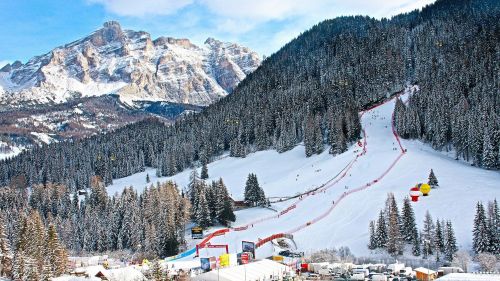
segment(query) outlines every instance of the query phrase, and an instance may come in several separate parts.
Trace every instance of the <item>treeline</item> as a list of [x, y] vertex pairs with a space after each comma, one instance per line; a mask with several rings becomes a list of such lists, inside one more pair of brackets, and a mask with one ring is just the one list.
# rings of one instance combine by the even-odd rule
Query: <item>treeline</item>
[[66, 186], [51, 184], [34, 186], [29, 197], [27, 190], [8, 187], [0, 189], [0, 216], [9, 218], [5, 227], [6, 235], [12, 246], [17, 244], [25, 237], [20, 235], [23, 223], [22, 219], [33, 210], [39, 213], [44, 225], [52, 223], [55, 227], [62, 243], [70, 252], [75, 254], [121, 250], [128, 250], [142, 253], [150, 257], [162, 257], [177, 254], [180, 246], [184, 241], [184, 228], [189, 218], [190, 205], [188, 198], [183, 198], [176, 184], [172, 182], [152, 185], [139, 194], [130, 187], [125, 189], [121, 194], [117, 194], [111, 197], [107, 195], [105, 187], [96, 176], [91, 182], [91, 191], [84, 195], [80, 195], [76, 192], [72, 193]]
[[500, 210], [496, 199], [489, 202], [486, 209], [482, 203], [483, 202], [478, 202], [476, 206], [476, 214], [474, 219], [473, 238], [473, 251], [477, 254], [486, 253], [498, 256], [500, 256]]
[[370, 222], [369, 227], [370, 232], [368, 248], [372, 250], [383, 249], [393, 256], [402, 255], [406, 247], [411, 248], [412, 255], [417, 256], [421, 255], [425, 258], [429, 258], [430, 255], [435, 255], [436, 261], [445, 260], [451, 262], [458, 249], [456, 239], [451, 221], [437, 220], [434, 222], [428, 211], [425, 216], [423, 229], [419, 231], [416, 223], [415, 216], [409, 197], [405, 197], [401, 213], [400, 213], [393, 193], [389, 193], [385, 205], [385, 209], [380, 211], [378, 219]]
[[226, 226], [228, 226], [230, 222], [234, 222], [236, 218], [233, 211], [233, 203], [230, 197], [226, 186], [221, 178], [218, 180], [208, 184], [198, 176], [197, 170], [195, 168], [190, 175], [190, 181], [188, 187], [188, 193], [191, 206], [191, 219], [202, 227], [206, 227], [220, 224]]
[[[454, 150], [456, 157], [464, 159], [478, 166], [490, 169], [500, 169], [500, 96], [499, 92], [500, 78], [500, 24], [499, 1], [458, 1], [446, 0], [436, 2], [434, 9], [423, 9], [421, 16], [431, 15], [435, 18], [419, 28], [413, 30], [413, 39], [416, 43], [413, 53], [414, 60], [414, 80], [420, 87], [419, 93], [411, 96], [406, 107], [400, 100], [395, 108], [396, 129], [403, 138], [420, 139], [432, 145], [435, 149]], [[457, 5], [450, 5], [450, 2], [459, 2], [464, 4], [463, 9]], [[426, 37], [423, 33], [432, 34]]]
[[68, 255], [64, 246], [60, 243], [56, 229], [53, 223], [49, 223], [48, 227], [45, 227], [39, 214], [36, 210], [32, 210], [28, 215], [25, 215], [19, 219], [19, 229], [16, 235], [16, 240], [15, 244], [9, 240], [5, 231], [4, 221], [0, 219], [0, 277], [7, 277], [16, 280], [40, 280], [47, 281], [54, 277], [59, 276], [65, 273], [67, 269]]
[[233, 202], [222, 179], [213, 182], [209, 185], [199, 178], [197, 172], [193, 169], [188, 191], [181, 190], [171, 181], [153, 184], [139, 193], [131, 187], [125, 188], [122, 193], [108, 196], [105, 186], [99, 177], [92, 178], [89, 192], [72, 191], [64, 185], [58, 184], [35, 185], [30, 190], [13, 186], [0, 188], [0, 218], [10, 218], [6, 220], [0, 220], [0, 276], [12, 277], [16, 280], [42, 280], [65, 273], [68, 265], [67, 252], [78, 255], [126, 250], [150, 258], [161, 258], [177, 254], [181, 246], [185, 244], [185, 227], [190, 218], [199, 225], [203, 227], [221, 224], [227, 226], [234, 221]]
[[30, 185], [53, 182], [65, 184], [73, 190], [89, 187], [91, 176], [97, 175], [103, 178], [106, 185], [116, 178], [127, 176], [150, 167], [158, 168], [158, 176], [172, 175], [186, 169], [208, 162], [228, 150], [232, 156], [244, 157], [252, 151], [268, 149], [287, 151], [303, 141], [307, 156], [322, 152], [326, 144], [330, 145], [330, 152], [336, 154], [344, 151], [349, 143], [359, 137], [360, 127], [357, 112], [364, 107], [381, 101], [389, 94], [400, 91], [408, 84], [419, 84], [420, 92], [411, 98], [408, 109], [398, 111], [396, 115], [397, 128], [404, 137], [421, 138], [432, 143], [435, 148], [454, 147], [459, 156], [474, 160], [479, 166], [490, 167], [494, 158], [498, 165], [499, 127], [498, 122], [499, 36], [500, 2], [495, 0], [439, 0], [423, 9], [388, 19], [377, 20], [367, 17], [341, 17], [320, 23], [293, 40], [263, 62], [261, 66], [240, 83], [233, 93], [197, 114], [188, 115], [168, 127], [156, 120], [146, 120], [106, 134], [79, 141], [58, 143], [29, 150], [10, 160], [2, 161], [0, 167], [0, 185], [7, 185], [13, 180]]

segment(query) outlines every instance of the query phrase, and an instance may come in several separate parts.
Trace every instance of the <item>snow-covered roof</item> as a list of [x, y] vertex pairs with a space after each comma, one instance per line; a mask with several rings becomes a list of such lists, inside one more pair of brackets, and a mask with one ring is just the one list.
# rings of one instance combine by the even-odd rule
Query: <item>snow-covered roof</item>
[[423, 267], [419, 267], [415, 269], [414, 270], [414, 271], [419, 272], [421, 272], [427, 274], [434, 274], [437, 272], [433, 270], [431, 270]]
[[[66, 275], [65, 275], [58, 277], [50, 279], [53, 281], [101, 281], [101, 279], [97, 277], [91, 277], [87, 278], [85, 277], [81, 277]], [[4, 279], [2, 279], [0, 278], [0, 281]]]
[[122, 268], [108, 270], [106, 276], [110, 281], [139, 281], [146, 280], [145, 276], [138, 270], [130, 266]]
[[75, 269], [75, 272], [82, 272], [82, 270], [90, 277], [95, 277], [95, 276], [98, 272], [102, 272], [105, 273], [106, 271], [106, 269], [101, 265], [94, 265], [96, 266], [91, 266], [79, 268]]
[[192, 280], [214, 281], [217, 280], [223, 281], [242, 280], [242, 276], [246, 276], [246, 280], [261, 280], [265, 278], [269, 278], [271, 275], [275, 275], [284, 276], [288, 272], [295, 273], [292, 269], [282, 264], [269, 260], [263, 260], [243, 265], [215, 270], [202, 274], [192, 278]]
[[500, 280], [500, 274], [488, 274], [468, 273], [452, 273], [445, 275], [435, 280], [444, 281], [483, 281]]

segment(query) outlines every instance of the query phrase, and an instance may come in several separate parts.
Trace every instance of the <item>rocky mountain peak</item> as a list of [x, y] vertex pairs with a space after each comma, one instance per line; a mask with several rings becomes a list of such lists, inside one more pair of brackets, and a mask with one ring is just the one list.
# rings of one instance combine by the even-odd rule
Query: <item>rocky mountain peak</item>
[[103, 28], [98, 30], [93, 34], [91, 36], [91, 41], [94, 46], [98, 47], [106, 45], [113, 42], [123, 42], [125, 38], [124, 34], [119, 23], [115, 21], [110, 21], [103, 24]]
[[213, 46], [214, 45], [220, 45], [222, 42], [211, 37], [210, 37], [206, 39], [204, 43], [204, 44]]
[[5, 106], [35, 103], [58, 103], [70, 101], [73, 97], [97, 96], [110, 93], [118, 94], [122, 100], [128, 102], [144, 100], [191, 104], [205, 106], [231, 92], [242, 79], [260, 65], [260, 57], [254, 52], [237, 44], [223, 42], [209, 37], [202, 46], [197, 46], [188, 39], [167, 37], [162, 37], [152, 40], [150, 34], [143, 31], [123, 30], [117, 21], [104, 22], [103, 27], [84, 38], [56, 48], [47, 54], [34, 57], [25, 64], [18, 62], [2, 67], [0, 77], [0, 107]]
[[170, 44], [181, 46], [185, 48], [189, 48], [196, 47], [189, 39], [181, 38], [179, 39], [171, 37], [160, 37], [157, 39], [153, 41], [155, 42], [153, 42], [155, 46], [164, 46]]

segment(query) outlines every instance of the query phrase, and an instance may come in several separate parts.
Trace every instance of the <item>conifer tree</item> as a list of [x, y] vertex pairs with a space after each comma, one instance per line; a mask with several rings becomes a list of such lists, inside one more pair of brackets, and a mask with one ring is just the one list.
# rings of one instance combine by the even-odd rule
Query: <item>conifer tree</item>
[[6, 235], [5, 230], [3, 218], [0, 218], [0, 273], [0, 277], [11, 277], [12, 271], [12, 258], [13, 258], [10, 245], [10, 242]]
[[433, 171], [433, 169], [431, 169], [428, 179], [428, 184], [432, 187], [430, 188], [435, 188], [439, 186], [438, 181]]
[[247, 202], [253, 205], [256, 201], [257, 200], [255, 194], [255, 186], [253, 174], [249, 174], [245, 185], [244, 198], [245, 202]]
[[233, 209], [232, 201], [225, 185], [223, 181], [221, 177], [217, 183], [217, 185], [220, 191], [220, 197], [217, 204], [218, 208], [217, 217], [218, 221], [223, 225], [227, 226], [230, 222], [234, 222], [236, 218], [234, 214]]
[[308, 114], [304, 124], [304, 144], [306, 157], [309, 157], [316, 153], [315, 138], [315, 133], [316, 133], [314, 116], [312, 114]]
[[162, 174], [163, 168], [163, 162], [162, 160], [158, 160], [157, 165], [156, 173], [156, 177], [160, 178], [161, 177], [163, 176], [163, 172]]
[[200, 176], [202, 180], [203, 179], [208, 179], [209, 175], [208, 174], [208, 168], [206, 163], [203, 163]]
[[402, 239], [400, 231], [400, 221], [398, 208], [394, 196], [389, 196], [390, 203], [387, 223], [388, 221], [387, 245], [387, 249], [388, 253], [394, 256], [402, 254]]
[[24, 280], [28, 281], [28, 272], [26, 260], [24, 251], [18, 251], [16, 250], [14, 255], [13, 262], [12, 273], [12, 277], [16, 280]]
[[191, 213], [194, 219], [197, 212], [198, 205], [199, 207], [198, 199], [201, 186], [201, 182], [202, 182], [199, 177], [196, 169], [193, 169], [190, 175], [190, 180], [188, 186], [188, 194], [192, 209]]
[[408, 197], [405, 197], [404, 202], [403, 200], [403, 205], [401, 217], [402, 222], [401, 226], [401, 230], [404, 241], [408, 243], [412, 243], [416, 236], [418, 236], [418, 232], [416, 224], [414, 211], [411, 205], [411, 203]]
[[458, 250], [456, 242], [456, 240], [453, 228], [451, 221], [447, 221], [446, 224], [446, 236], [444, 248], [445, 259], [450, 262], [453, 261], [453, 257], [454, 255]]
[[337, 155], [346, 151], [347, 149], [347, 144], [346, 137], [344, 132], [343, 119], [340, 119], [335, 122], [334, 129], [331, 133], [332, 135], [333, 133], [333, 143], [331, 143], [330, 154]]
[[263, 189], [260, 186], [256, 175], [252, 173], [251, 172], [248, 176], [245, 187], [245, 201], [249, 203], [253, 206], [260, 205], [264, 205], [267, 203]]
[[424, 226], [422, 231], [421, 236], [422, 241], [424, 241], [424, 248], [423, 250], [425, 255], [432, 255], [435, 242], [435, 226], [428, 210], [425, 215], [424, 222]]
[[489, 203], [488, 212], [488, 226], [490, 234], [490, 247], [489, 251], [496, 255], [500, 255], [500, 212], [496, 198], [493, 201]]
[[444, 253], [445, 249], [445, 234], [444, 236], [446, 226], [440, 222], [439, 218], [436, 222], [435, 241], [436, 252], [437, 251]]
[[375, 221], [370, 221], [369, 228], [369, 240], [368, 249], [372, 250], [376, 249], [378, 245], [377, 246], [376, 234], [375, 225]]
[[412, 241], [412, 254], [415, 256], [420, 256], [421, 252], [421, 244], [420, 239], [418, 233], [419, 232], [416, 232]]
[[490, 134], [488, 128], [488, 126], [485, 130], [483, 141], [483, 146], [482, 159], [481, 163], [484, 168], [489, 169], [493, 169], [497, 167], [497, 159], [493, 144], [490, 138]]
[[208, 202], [205, 195], [205, 190], [206, 189], [202, 188], [199, 193], [198, 196], [198, 205], [195, 216], [197, 224], [202, 227], [207, 227], [211, 225], [212, 224]]
[[59, 276], [63, 274], [66, 270], [67, 263], [68, 259], [66, 251], [62, 245], [61, 245], [54, 225], [50, 224], [47, 234], [46, 251], [46, 259], [48, 259], [50, 267], [51, 276]]
[[487, 222], [484, 208], [481, 202], [478, 202], [476, 206], [476, 212], [474, 221], [473, 234], [473, 249], [476, 254], [487, 252], [490, 248], [490, 234]]
[[379, 216], [376, 227], [376, 240], [377, 248], [386, 248], [387, 244], [387, 234], [386, 223], [384, 215], [382, 211], [380, 211]]
[[217, 221], [218, 219], [219, 214], [222, 202], [221, 195], [221, 191], [218, 185], [218, 182], [214, 181], [213, 180], [211, 184], [206, 186], [206, 194], [205, 192], [206, 197], [209, 207], [212, 221]]

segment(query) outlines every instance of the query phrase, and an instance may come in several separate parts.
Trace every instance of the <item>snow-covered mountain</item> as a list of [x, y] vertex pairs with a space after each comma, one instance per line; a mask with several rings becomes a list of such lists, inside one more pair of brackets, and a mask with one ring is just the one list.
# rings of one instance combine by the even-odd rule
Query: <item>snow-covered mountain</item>
[[56, 48], [47, 54], [34, 57], [24, 64], [18, 61], [0, 68], [0, 119], [0, 141], [4, 141], [9, 151], [37, 143], [45, 143], [47, 139], [38, 136], [49, 136], [53, 140], [82, 137], [110, 130], [154, 115], [164, 117], [168, 122], [185, 113], [197, 111], [233, 91], [237, 84], [260, 65], [261, 61], [256, 53], [245, 47], [208, 38], [203, 46], [197, 46], [186, 39], [163, 37], [153, 40], [148, 33], [141, 31], [123, 30], [118, 22], [105, 22], [103, 27], [84, 38]]
[[260, 65], [260, 59], [257, 53], [237, 44], [222, 42], [209, 37], [203, 46], [196, 46], [187, 39], [178, 39], [167, 37], [161, 37], [153, 40], [148, 33], [141, 31], [123, 30], [118, 22], [113, 21], [104, 23], [103, 27], [84, 38], [56, 48], [50, 52], [43, 55], [34, 57], [24, 64], [18, 61], [0, 68], [0, 108], [22, 107], [28, 105], [66, 102], [80, 97], [95, 96], [111, 93], [119, 94], [121, 100], [128, 103], [139, 100], [160, 101], [205, 106], [230, 93], [241, 80]]

